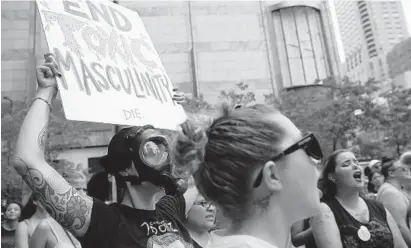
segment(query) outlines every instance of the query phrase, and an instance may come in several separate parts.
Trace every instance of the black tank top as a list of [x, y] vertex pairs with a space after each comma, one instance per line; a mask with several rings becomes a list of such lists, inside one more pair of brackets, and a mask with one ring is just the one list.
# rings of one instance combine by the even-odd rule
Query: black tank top
[[[382, 204], [373, 200], [363, 199], [366, 203], [368, 207], [370, 217], [368, 223], [361, 223], [349, 214], [335, 197], [325, 202], [333, 212], [336, 222], [340, 231], [341, 239], [344, 248], [394, 248], [393, 236], [387, 222], [386, 211]], [[367, 227], [372, 237], [367, 241], [363, 241], [359, 238], [357, 233], [361, 226]]]
[[[307, 242], [305, 244], [305, 248], [317, 248], [313, 234], [311, 234], [311, 236]], [[306, 229], [310, 228], [310, 219], [305, 219], [304, 222], [304, 230], [308, 230]]]

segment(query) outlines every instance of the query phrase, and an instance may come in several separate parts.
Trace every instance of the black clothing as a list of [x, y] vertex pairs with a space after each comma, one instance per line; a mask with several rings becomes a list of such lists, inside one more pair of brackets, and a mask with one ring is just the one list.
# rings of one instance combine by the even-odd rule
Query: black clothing
[[166, 195], [157, 203], [155, 210], [140, 210], [116, 203], [109, 205], [105, 204], [99, 200], [94, 199], [90, 226], [85, 236], [81, 239], [83, 248], [161, 248], [171, 247], [182, 248], [191, 248], [195, 247], [189, 233], [182, 223], [185, 217], [185, 201], [183, 196], [178, 197], [174, 197]]
[[[314, 237], [312, 234], [312, 238], [310, 238], [305, 245], [305, 248], [317, 248]], [[304, 230], [308, 230], [306, 229], [310, 228], [310, 222], [309, 224], [310, 219], [306, 219], [305, 221], [304, 219]]]
[[3, 228], [3, 225], [1, 228], [1, 247], [4, 248], [14, 248], [14, 242], [15, 230], [7, 230]]
[[[335, 197], [324, 202], [330, 207], [332, 211], [337, 224], [340, 231], [341, 239], [344, 248], [393, 248], [394, 246], [393, 236], [387, 222], [386, 210], [381, 203], [368, 199], [363, 199], [366, 203], [368, 207], [370, 217], [368, 223], [361, 223], [349, 214]], [[367, 241], [363, 241], [359, 238], [357, 233], [361, 226], [365, 226], [369, 231], [371, 235], [370, 239]]]

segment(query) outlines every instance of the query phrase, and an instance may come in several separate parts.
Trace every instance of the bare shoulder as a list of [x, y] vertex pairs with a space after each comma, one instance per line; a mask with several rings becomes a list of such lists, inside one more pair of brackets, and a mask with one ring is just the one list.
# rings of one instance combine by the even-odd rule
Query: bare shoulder
[[26, 221], [22, 221], [20, 222], [19, 222], [17, 226], [16, 231], [26, 230], [28, 229], [28, 225], [27, 225]]
[[330, 207], [325, 203], [321, 203], [319, 208], [319, 212], [317, 216], [332, 216], [334, 218], [333, 212], [332, 211]]
[[49, 222], [47, 220], [43, 220], [37, 225], [36, 229], [43, 231], [49, 231], [51, 228]]
[[321, 203], [320, 205], [318, 214], [312, 217], [310, 221], [310, 223], [311, 225], [322, 224], [325, 222], [335, 222], [334, 214], [328, 205], [324, 203]]

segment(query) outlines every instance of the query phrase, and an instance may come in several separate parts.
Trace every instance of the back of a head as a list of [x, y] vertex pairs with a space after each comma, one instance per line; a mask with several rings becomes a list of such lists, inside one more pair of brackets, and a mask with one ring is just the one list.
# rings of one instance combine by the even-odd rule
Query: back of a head
[[100, 163], [106, 172], [112, 174], [116, 174], [120, 172], [120, 171], [124, 171], [130, 167], [132, 163], [132, 155], [130, 151], [127, 147], [125, 143], [126, 137], [133, 133], [138, 131], [139, 127], [130, 127], [128, 128], [124, 128], [119, 131], [114, 135], [109, 144], [108, 150], [108, 154], [101, 159]]
[[182, 125], [183, 132], [176, 137], [176, 141], [173, 147], [172, 160], [176, 167], [177, 173], [187, 175], [194, 174], [199, 191], [204, 197], [218, 205], [225, 216], [235, 222], [241, 221], [246, 216], [250, 200], [249, 196], [251, 191], [250, 184], [250, 175], [258, 166], [267, 162], [275, 154], [281, 151], [276, 147], [284, 139], [284, 127], [279, 126], [276, 122], [266, 117], [279, 112], [275, 109], [266, 105], [256, 105], [249, 107], [232, 110], [224, 104], [222, 116], [215, 119], [205, 132], [187, 122]]
[[34, 192], [30, 197], [28, 201], [24, 207], [22, 208], [20, 217], [19, 221], [23, 221], [27, 219], [29, 219], [33, 216], [37, 209], [37, 205], [33, 202], [37, 200], [34, 194]]
[[92, 176], [87, 184], [87, 191], [89, 196], [96, 198], [102, 201], [104, 201], [108, 200], [110, 188], [110, 183], [108, 179], [108, 174], [104, 172], [100, 172], [98, 173], [97, 173]]
[[403, 153], [400, 158], [401, 164], [405, 165], [411, 168], [411, 151], [406, 151], [408, 152]]
[[381, 158], [381, 162], [382, 166], [386, 163], [388, 163], [392, 161], [393, 159], [393, 158], [385, 156]]
[[385, 162], [382, 166], [381, 173], [385, 178], [385, 180], [387, 180], [391, 179], [389, 175], [389, 173], [392, 169], [394, 166], [394, 165], [398, 160], [391, 159], [391, 160]]

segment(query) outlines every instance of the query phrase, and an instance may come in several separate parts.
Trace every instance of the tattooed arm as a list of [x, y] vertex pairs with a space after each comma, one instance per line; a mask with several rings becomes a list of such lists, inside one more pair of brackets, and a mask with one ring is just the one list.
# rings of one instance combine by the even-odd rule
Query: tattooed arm
[[326, 248], [330, 247], [337, 248], [342, 248], [342, 244], [339, 230], [332, 211], [325, 203], [321, 203], [320, 212], [317, 216], [312, 217], [310, 223], [316, 244], [318, 248]]
[[77, 236], [83, 236], [89, 227], [92, 205], [92, 200], [90, 197], [81, 195], [71, 186], [46, 162], [44, 155], [44, 150], [50, 111], [49, 105], [53, 100], [57, 93], [57, 89], [55, 76], [60, 74], [53, 56], [49, 56], [43, 66], [37, 66], [37, 72], [38, 90], [34, 101], [22, 124], [16, 145], [14, 156], [10, 162], [25, 181], [31, 188], [50, 215], [64, 227]]

